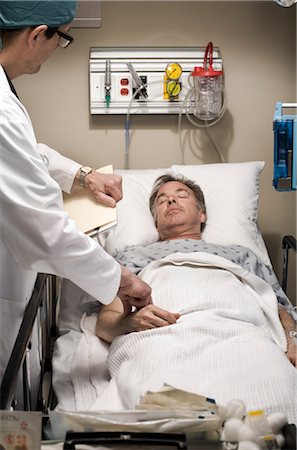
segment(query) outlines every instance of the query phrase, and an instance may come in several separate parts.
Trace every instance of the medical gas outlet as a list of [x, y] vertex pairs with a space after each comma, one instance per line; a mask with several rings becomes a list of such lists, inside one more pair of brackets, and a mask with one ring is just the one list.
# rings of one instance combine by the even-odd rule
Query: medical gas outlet
[[[179, 114], [188, 93], [191, 88], [189, 79], [194, 67], [203, 64], [205, 51], [205, 47], [176, 48], [172, 47], [166, 48], [91, 48], [89, 64], [90, 114], [121, 114], [126, 115], [129, 110], [129, 114]], [[213, 67], [217, 70], [222, 70], [222, 61], [219, 49], [214, 46], [213, 53]]]
[[177, 99], [181, 91], [182, 85], [180, 81], [180, 78], [182, 74], [182, 68], [180, 64], [173, 62], [167, 65], [165, 69], [164, 84], [164, 99], [167, 100], [173, 101]]

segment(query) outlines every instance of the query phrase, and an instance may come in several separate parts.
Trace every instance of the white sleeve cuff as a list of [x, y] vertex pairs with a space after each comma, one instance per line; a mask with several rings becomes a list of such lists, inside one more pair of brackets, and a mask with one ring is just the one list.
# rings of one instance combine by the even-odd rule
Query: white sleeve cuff
[[37, 149], [48, 168], [49, 172], [51, 176], [59, 185], [64, 192], [70, 194], [75, 177], [77, 172], [82, 165], [68, 158], [63, 156], [55, 150], [51, 148], [44, 144], [37, 144]]

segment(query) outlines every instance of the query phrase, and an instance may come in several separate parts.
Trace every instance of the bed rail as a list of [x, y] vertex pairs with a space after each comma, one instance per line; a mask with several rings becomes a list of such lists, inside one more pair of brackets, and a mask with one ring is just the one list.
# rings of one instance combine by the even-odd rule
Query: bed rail
[[[1, 383], [0, 406], [0, 410], [8, 410], [14, 403], [14, 398], [17, 385], [19, 378], [19, 374], [22, 374], [23, 388], [23, 410], [45, 410], [45, 403], [43, 398], [42, 385], [43, 379], [45, 372], [51, 371], [48, 361], [50, 361], [52, 348], [51, 344], [52, 338], [55, 333], [55, 312], [54, 314], [55, 303], [53, 300], [56, 296], [55, 288], [56, 282], [56, 278], [51, 275], [43, 274], [39, 274], [37, 278], [33, 292], [25, 311], [23, 319], [9, 360]], [[38, 392], [37, 404], [32, 404], [32, 385], [30, 388], [30, 380], [28, 376], [27, 364], [27, 360], [26, 356], [31, 346], [31, 335], [34, 324], [42, 306], [45, 308], [45, 329], [42, 335], [40, 370], [40, 382], [37, 388]]]
[[[127, 432], [123, 431], [121, 432], [68, 432], [64, 443], [63, 450], [76, 450], [76, 445], [80, 445], [82, 444], [96, 447], [101, 444], [104, 444], [104, 448], [108, 443], [114, 448], [115, 446], [129, 448], [135, 448], [139, 449], [143, 446], [157, 448], [163, 447], [187, 450], [186, 438], [185, 434], [135, 432]], [[219, 446], [211, 447], [213, 450], [223, 448], [219, 442]], [[204, 450], [208, 449], [207, 442], [204, 442], [204, 446], [202, 447]]]
[[283, 257], [283, 262], [282, 283], [282, 288], [285, 293], [287, 289], [288, 269], [289, 251], [292, 250], [296, 253], [296, 239], [291, 235], [288, 235], [284, 236], [282, 241]]

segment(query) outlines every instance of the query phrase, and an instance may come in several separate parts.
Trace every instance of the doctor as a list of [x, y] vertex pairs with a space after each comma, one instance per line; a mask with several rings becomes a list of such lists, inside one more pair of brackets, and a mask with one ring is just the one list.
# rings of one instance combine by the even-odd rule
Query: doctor
[[0, 183], [1, 187], [0, 220], [1, 225], [0, 242], [0, 348], [1, 378], [6, 367], [25, 308], [32, 293], [37, 272], [50, 273], [69, 279], [104, 304], [109, 304], [118, 294], [127, 310], [133, 305], [139, 308], [151, 303], [151, 290], [149, 286], [117, 262], [92, 240], [79, 231], [63, 209], [61, 189], [69, 193], [79, 184], [89, 189], [99, 201], [112, 206], [121, 198], [121, 177], [95, 174], [44, 145], [37, 144], [33, 128], [28, 113], [18, 97], [11, 80], [21, 75], [37, 73], [43, 64], [59, 46], [64, 48], [73, 41], [68, 31], [75, 14], [76, 2], [72, 0], [0, 0], [0, 28], [2, 47], [0, 54], [0, 142], [1, 162]]

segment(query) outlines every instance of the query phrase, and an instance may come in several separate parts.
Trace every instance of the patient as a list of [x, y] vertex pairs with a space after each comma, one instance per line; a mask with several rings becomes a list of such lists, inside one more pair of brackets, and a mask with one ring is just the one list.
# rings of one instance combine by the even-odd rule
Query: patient
[[[199, 186], [191, 180], [181, 176], [163, 175], [157, 179], [150, 197], [150, 207], [160, 239], [157, 243], [144, 246], [136, 246], [130, 247], [118, 254], [117, 258], [122, 265], [128, 266], [130, 270], [136, 273], [153, 261], [175, 252], [189, 252], [204, 251], [219, 255], [232, 261], [241, 264], [245, 269], [254, 271], [258, 275], [272, 285], [278, 297], [279, 303], [279, 316], [285, 332], [287, 341], [287, 350], [286, 355], [293, 365], [297, 366], [297, 351], [296, 338], [290, 335], [296, 329], [295, 321], [282, 304], [288, 305], [285, 295], [281, 289], [273, 272], [260, 262], [253, 252], [241, 246], [223, 246], [208, 244], [201, 240], [201, 233], [206, 221], [206, 207], [203, 193]], [[98, 336], [109, 343], [117, 336], [137, 331], [141, 331], [176, 323], [181, 314], [165, 310], [153, 304], [145, 307], [128, 315], [124, 315], [120, 299], [115, 299], [110, 305], [104, 306], [98, 315], [96, 332]], [[196, 240], [201, 241], [201, 245], [197, 246]]]
[[290, 422], [296, 423], [296, 346], [289, 332], [295, 329], [295, 324], [290, 314], [290, 304], [271, 270], [258, 260], [255, 254], [248, 249], [238, 245], [224, 246], [207, 243], [201, 239], [201, 231], [206, 221], [206, 210], [203, 193], [195, 183], [184, 178], [165, 175], [157, 179], [150, 198], [150, 206], [161, 240], [146, 246], [129, 247], [117, 255], [119, 262], [135, 272], [151, 286], [154, 304], [124, 316], [121, 301], [117, 299], [110, 305], [104, 306], [97, 317], [96, 332], [97, 336], [111, 343], [106, 363], [110, 378], [106, 385], [98, 390], [92, 409], [134, 409], [144, 392], [159, 390], [165, 382], [177, 388], [214, 398], [218, 404], [227, 404], [231, 399], [238, 398], [245, 402], [248, 410], [261, 408], [268, 412], [284, 412]]

